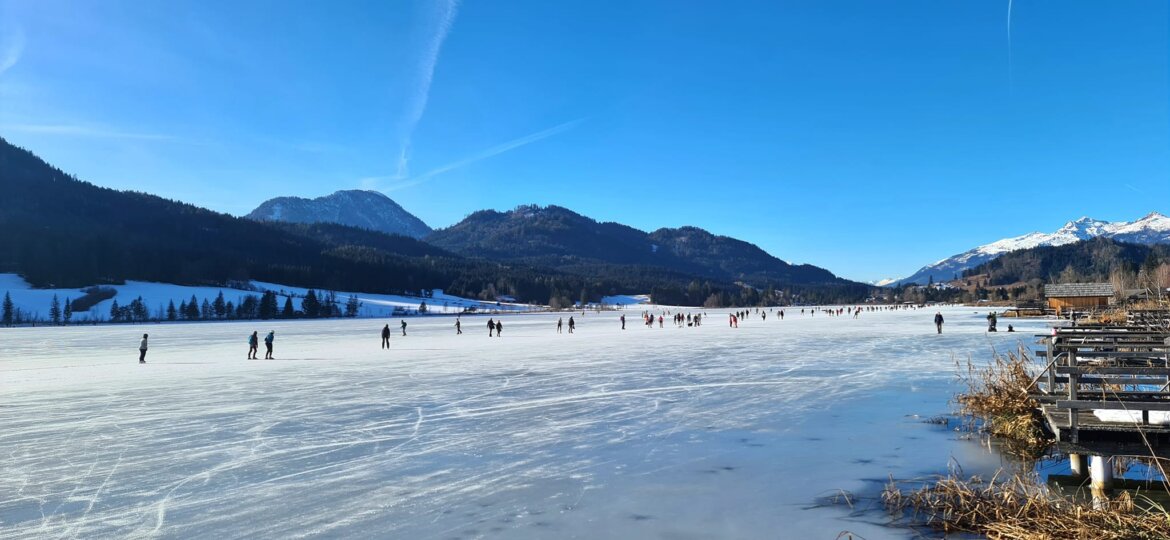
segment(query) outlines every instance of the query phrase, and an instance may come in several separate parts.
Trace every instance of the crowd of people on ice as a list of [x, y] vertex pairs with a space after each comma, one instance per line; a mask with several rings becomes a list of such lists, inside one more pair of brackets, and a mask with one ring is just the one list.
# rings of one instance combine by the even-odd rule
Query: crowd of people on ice
[[[708, 315], [704, 312], [698, 313], [685, 312], [680, 310], [663, 309], [659, 312], [643, 311], [641, 315], [644, 326], [651, 328], [657, 323], [659, 329], [664, 327], [666, 318], [670, 317], [676, 327], [699, 327]], [[819, 312], [831, 317], [852, 316], [855, 320], [863, 312], [873, 312], [891, 310], [913, 310], [919, 307], [912, 305], [890, 305], [886, 306], [866, 306], [801, 308], [800, 315], [814, 317]], [[729, 327], [738, 328], [740, 322], [753, 317], [766, 321], [769, 315], [784, 321], [786, 314], [784, 309], [772, 308], [752, 308], [733, 311], [728, 314]], [[492, 316], [486, 323], [489, 337], [502, 337], [503, 321]], [[254, 331], [247, 338], [248, 347], [247, 359], [257, 359], [259, 340], [258, 332]], [[275, 331], [271, 331], [262, 339], [266, 349], [265, 359], [274, 359], [273, 350]], [[381, 349], [390, 349], [391, 328], [388, 322], [381, 330]], [[139, 363], [145, 363], [148, 346], [148, 334], [143, 334], [139, 348]], [[987, 315], [988, 332], [997, 332], [997, 315], [993, 311]], [[935, 313], [933, 320], [937, 333], [942, 334], [944, 318], [940, 311]], [[567, 322], [568, 334], [574, 334], [576, 327], [575, 316], [569, 316]], [[560, 335], [566, 325], [565, 317], [558, 317], [555, 330]], [[454, 323], [456, 334], [462, 335], [462, 320], [458, 316]], [[399, 325], [403, 337], [407, 336], [407, 322], [403, 318]], [[626, 313], [621, 313], [618, 318], [622, 330], [626, 329]], [[1007, 332], [1014, 332], [1014, 328], [1009, 324]]]

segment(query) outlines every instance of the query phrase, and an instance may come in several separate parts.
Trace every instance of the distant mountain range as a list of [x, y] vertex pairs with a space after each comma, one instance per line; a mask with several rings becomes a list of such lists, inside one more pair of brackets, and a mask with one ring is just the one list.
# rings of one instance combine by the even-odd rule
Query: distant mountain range
[[749, 284], [759, 287], [771, 285], [857, 284], [837, 277], [827, 270], [810, 265], [792, 265], [769, 254], [753, 244], [725, 236], [718, 236], [697, 227], [664, 228], [648, 233], [622, 224], [596, 221], [559, 206], [538, 206], [528, 205], [506, 212], [487, 210], [474, 213], [455, 225], [433, 233], [424, 239], [437, 246], [458, 254], [495, 260], [524, 262], [571, 271], [597, 265], [631, 265], [660, 268], [678, 273]]
[[1099, 237], [1127, 243], [1148, 245], [1170, 243], [1170, 218], [1158, 212], [1153, 212], [1140, 219], [1130, 222], [1108, 222], [1085, 217], [1069, 222], [1053, 233], [1035, 232], [986, 244], [923, 267], [912, 275], [894, 282], [896, 286], [912, 283], [925, 284], [931, 281], [949, 281], [966, 270], [980, 265], [1009, 252], [1044, 246], [1060, 246]]
[[[351, 204], [369, 212], [360, 228], [336, 223], [292, 223], [289, 209], [300, 203], [279, 203], [263, 214], [280, 220], [240, 218], [144, 193], [114, 190], [83, 182], [0, 137], [0, 272], [16, 273], [35, 287], [71, 288], [133, 280], [201, 286], [258, 280], [298, 287], [394, 294], [440, 288], [453, 295], [491, 301], [506, 296], [523, 301], [567, 306], [578, 300], [597, 301], [606, 295], [650, 293], [656, 302], [678, 305], [753, 305], [781, 301], [836, 303], [863, 300], [873, 287], [837, 278], [825, 270], [806, 265], [791, 266], [751, 244], [693, 228], [663, 229], [650, 234], [618, 224], [600, 223], [559, 207], [523, 207], [509, 212], [479, 211], [457, 225], [425, 236], [429, 242], [374, 230], [372, 216], [385, 217], [397, 205], [380, 194], [348, 192], [325, 198], [333, 208], [305, 220], [347, 215]], [[767, 296], [770, 284], [783, 292]]]
[[309, 223], [337, 223], [418, 238], [455, 254], [497, 261], [517, 262], [585, 274], [595, 271], [602, 265], [620, 265], [658, 268], [663, 271], [764, 287], [769, 285], [854, 284], [824, 269], [809, 265], [792, 265], [769, 254], [753, 244], [725, 236], [719, 236], [695, 227], [664, 228], [648, 233], [619, 223], [599, 222], [559, 206], [521, 206], [506, 212], [491, 210], [478, 211], [451, 227], [434, 231], [382, 193], [367, 191], [339, 191], [331, 195], [311, 200], [295, 197], [279, 197], [266, 202], [245, 217], [268, 222]]
[[334, 223], [367, 229], [390, 234], [397, 234], [418, 239], [430, 234], [431, 228], [418, 218], [405, 210], [393, 200], [378, 191], [352, 190], [342, 190], [329, 195], [312, 199], [296, 197], [277, 197], [264, 202], [244, 217], [252, 220], [310, 224], [315, 223]]

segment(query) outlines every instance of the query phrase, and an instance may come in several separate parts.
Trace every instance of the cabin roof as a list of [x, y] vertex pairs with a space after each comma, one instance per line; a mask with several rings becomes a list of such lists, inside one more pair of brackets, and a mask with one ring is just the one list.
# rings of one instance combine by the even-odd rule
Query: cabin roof
[[1059, 284], [1051, 284], [1045, 285], [1044, 290], [1045, 296], [1049, 298], [1090, 297], [1106, 297], [1113, 296], [1114, 292], [1112, 284], [1108, 283], [1063, 283]]

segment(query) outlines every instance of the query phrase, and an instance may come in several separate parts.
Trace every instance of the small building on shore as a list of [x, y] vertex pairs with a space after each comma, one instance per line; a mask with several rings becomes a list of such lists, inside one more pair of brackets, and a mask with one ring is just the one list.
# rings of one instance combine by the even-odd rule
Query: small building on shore
[[1047, 302], [1047, 308], [1055, 310], [1058, 314], [1064, 311], [1070, 310], [1099, 308], [1108, 306], [1116, 293], [1111, 283], [1062, 283], [1045, 285], [1044, 292]]

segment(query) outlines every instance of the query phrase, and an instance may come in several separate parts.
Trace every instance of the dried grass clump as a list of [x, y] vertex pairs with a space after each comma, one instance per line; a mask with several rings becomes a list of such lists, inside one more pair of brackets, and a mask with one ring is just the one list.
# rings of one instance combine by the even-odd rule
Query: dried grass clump
[[993, 436], [1002, 438], [1028, 449], [1043, 449], [1049, 442], [1040, 428], [1037, 416], [1038, 404], [1029, 394], [1034, 378], [1031, 368], [1031, 361], [1026, 351], [1022, 348], [1016, 353], [996, 354], [992, 363], [984, 368], [977, 368], [968, 360], [966, 375], [959, 378], [968, 386], [968, 391], [956, 395], [954, 399], [961, 415], [982, 420], [982, 428]]
[[882, 500], [891, 511], [908, 513], [932, 527], [948, 533], [963, 532], [984, 535], [993, 540], [1040, 540], [1073, 539], [1093, 540], [1160, 539], [1170, 538], [1170, 516], [1160, 507], [1151, 503], [1140, 507], [1125, 491], [1115, 499], [1096, 504], [1053, 495], [1032, 477], [1024, 478], [1017, 475], [998, 483], [995, 478], [985, 484], [976, 477], [965, 481], [950, 475], [916, 491], [902, 492], [892, 481], [882, 494]]

